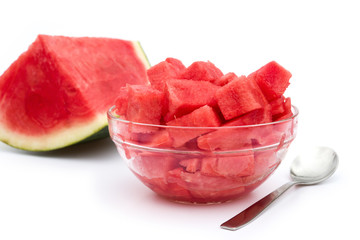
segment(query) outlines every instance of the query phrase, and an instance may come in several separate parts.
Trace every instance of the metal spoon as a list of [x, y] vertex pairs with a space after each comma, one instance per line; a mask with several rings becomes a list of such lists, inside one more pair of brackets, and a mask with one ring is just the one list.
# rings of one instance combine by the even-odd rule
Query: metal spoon
[[252, 205], [237, 215], [222, 224], [221, 223], [221, 228], [229, 230], [236, 230], [244, 226], [253, 220], [263, 212], [268, 207], [281, 195], [292, 186], [297, 185], [308, 185], [320, 183], [330, 177], [335, 171], [338, 165], [338, 156], [332, 149], [325, 147], [318, 147], [309, 150], [300, 156], [296, 157], [292, 163], [290, 173], [292, 180], [291, 182], [285, 184]]

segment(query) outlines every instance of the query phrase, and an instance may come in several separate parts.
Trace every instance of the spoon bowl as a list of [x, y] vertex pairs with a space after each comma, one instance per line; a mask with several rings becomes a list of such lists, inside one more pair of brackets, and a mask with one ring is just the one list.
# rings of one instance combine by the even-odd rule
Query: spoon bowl
[[292, 181], [288, 182], [269, 194], [246, 209], [237, 215], [222, 224], [221, 223], [221, 228], [229, 230], [236, 230], [246, 225], [256, 218], [287, 190], [294, 185], [310, 185], [319, 183], [329, 178], [337, 169], [339, 159], [337, 154], [332, 149], [325, 147], [316, 147], [308, 150], [301, 155], [295, 158], [291, 165], [290, 174]]
[[332, 149], [325, 147], [319, 147], [310, 149], [303, 154], [296, 157], [292, 163], [290, 173], [292, 180], [298, 184], [307, 185], [316, 184], [321, 182], [325, 180], [331, 176], [336, 170], [338, 165], [338, 157], [336, 153]]

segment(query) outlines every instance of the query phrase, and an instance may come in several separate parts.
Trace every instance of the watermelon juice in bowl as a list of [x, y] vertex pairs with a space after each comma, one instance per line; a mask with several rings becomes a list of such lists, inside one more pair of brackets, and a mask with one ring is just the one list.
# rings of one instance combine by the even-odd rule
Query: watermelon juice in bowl
[[298, 116], [298, 109], [292, 106], [293, 115], [286, 119], [270, 123], [240, 126], [202, 127], [172, 126], [147, 124], [134, 122], [122, 119], [114, 113], [115, 107], [111, 108], [108, 113], [110, 135], [115, 144], [120, 155], [132, 172], [149, 188], [161, 196], [175, 201], [191, 203], [219, 203], [229, 201], [245, 195], [254, 189], [267, 179], [275, 170], [284, 158], [289, 147], [296, 135]]
[[108, 110], [108, 123], [110, 135], [122, 157], [132, 172], [148, 187], [161, 196], [176, 201], [190, 203], [219, 203], [228, 201], [247, 194], [268, 178], [283, 160], [288, 148], [297, 134], [298, 109], [291, 104], [291, 99], [283, 95], [289, 84], [291, 73], [274, 61], [267, 64], [251, 74], [238, 76], [232, 72], [224, 74], [211, 62], [195, 62], [188, 67], [184, 66], [180, 60], [169, 58], [146, 70], [149, 84], [141, 85], [128, 85], [120, 89], [115, 105]]

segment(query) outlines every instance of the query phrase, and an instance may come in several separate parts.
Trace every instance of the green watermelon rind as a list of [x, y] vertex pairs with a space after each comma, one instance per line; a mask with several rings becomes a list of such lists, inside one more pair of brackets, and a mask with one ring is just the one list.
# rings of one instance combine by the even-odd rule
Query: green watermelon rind
[[[11, 132], [6, 132], [6, 126], [0, 126], [4, 131], [0, 135], [0, 141], [6, 144], [15, 148], [27, 151], [40, 152], [46, 152], [55, 150], [63, 148], [77, 144], [84, 143], [95, 140], [104, 138], [109, 137], [108, 124], [106, 113], [106, 111], [102, 114], [97, 114], [97, 116], [91, 120], [89, 120], [84, 124], [85, 128], [81, 129], [81, 126], [75, 126], [68, 129], [64, 129], [63, 134], [60, 129], [60, 131], [56, 133], [49, 134], [44, 137], [39, 137], [36, 142], [40, 142], [39, 139], [44, 140], [43, 142], [50, 142], [50, 144], [44, 144], [37, 146], [33, 143], [36, 138], [29, 137], [27, 140], [27, 136]], [[149, 61], [139, 41], [132, 41], [136, 55], [146, 68], [150, 67]], [[51, 141], [52, 137], [59, 139], [58, 141]], [[69, 136], [73, 139], [74, 140], [69, 140]]]
[[145, 64], [146, 68], [150, 68], [151, 65], [150, 64], [149, 60], [142, 47], [139, 41], [132, 41], [133, 46], [134, 44], [134, 50], [135, 48], [138, 58], [140, 55], [140, 60]]

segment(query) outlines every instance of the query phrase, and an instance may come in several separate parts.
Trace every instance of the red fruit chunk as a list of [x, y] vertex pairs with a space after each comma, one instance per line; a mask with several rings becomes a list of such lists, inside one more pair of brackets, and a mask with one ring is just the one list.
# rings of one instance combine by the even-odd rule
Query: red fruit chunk
[[279, 114], [283, 113], [285, 111], [284, 106], [284, 104], [285, 98], [282, 96], [278, 98], [273, 100], [270, 102], [269, 102], [271, 109], [271, 113], [273, 116]]
[[223, 157], [220, 157], [217, 162], [216, 169], [215, 171], [220, 175], [227, 177], [231, 177], [248, 176], [253, 174], [254, 172], [254, 155], [252, 154], [247, 154], [245, 155], [239, 155]]
[[168, 131], [164, 130], [159, 130], [151, 133], [143, 134], [144, 133], [139, 134], [138, 138], [138, 142], [142, 143], [143, 144], [147, 147], [167, 148], [172, 146], [172, 140], [170, 136], [169, 135]]
[[161, 178], [165, 179], [169, 171], [177, 167], [177, 160], [170, 155], [164, 157], [164, 154], [152, 152], [138, 152], [135, 156], [131, 162], [133, 171], [134, 171], [140, 175], [150, 179], [155, 178]]
[[242, 181], [247, 184], [252, 184], [262, 178], [266, 178], [270, 174], [272, 169], [276, 168], [280, 163], [280, 159], [277, 155], [278, 151], [275, 149], [270, 149], [262, 151], [258, 151], [254, 153], [254, 172], [252, 175], [248, 176], [242, 178]]
[[186, 68], [183, 63], [179, 60], [175, 58], [167, 58], [165, 61], [169, 63], [171, 65], [175, 72], [177, 72], [177, 76], [180, 76], [186, 69]]
[[234, 150], [238, 150], [246, 148], [251, 148], [252, 146], [251, 130], [247, 128], [239, 128], [235, 129], [227, 128], [224, 128], [208, 133], [197, 138], [198, 148], [209, 151], [219, 151]]
[[267, 100], [269, 101], [273, 100], [282, 96], [290, 83], [289, 81], [292, 75], [291, 73], [276, 62], [272, 61], [262, 67], [249, 75], [249, 78], [254, 78], [263, 92]]
[[167, 97], [168, 101], [168, 113], [165, 117], [165, 122], [181, 116], [187, 114], [200, 107], [206, 105], [213, 106], [217, 104], [214, 98], [215, 94], [219, 87], [211, 83], [204, 81], [197, 81], [178, 79], [174, 79], [172, 80], [168, 80], [166, 84], [167, 85], [166, 92]]
[[127, 109], [128, 103], [128, 89], [127, 87], [123, 87], [119, 90], [117, 99], [115, 100], [115, 104], [116, 108], [115, 113], [119, 115], [120, 116], [126, 116]]
[[232, 81], [233, 80], [237, 79], [238, 78], [236, 74], [232, 72], [230, 72], [226, 74], [219, 78], [214, 81], [214, 84], [219, 86], [223, 86]]
[[128, 85], [128, 104], [127, 108], [126, 115], [127, 120], [135, 122], [155, 124], [160, 124], [163, 109], [164, 99], [164, 94], [161, 92], [149, 86], [143, 85], [145, 86], [139, 85]]
[[191, 64], [182, 75], [182, 78], [187, 79], [193, 80], [197, 80], [213, 82], [223, 76], [223, 74], [220, 69], [217, 68], [214, 64], [209, 61], [205, 62], [201, 61], [198, 61]]
[[201, 174], [209, 176], [218, 176], [217, 172], [215, 170], [217, 163], [217, 158], [215, 157], [209, 157], [207, 158], [202, 158], [200, 170]]
[[181, 179], [184, 182], [179, 181], [179, 185], [185, 185], [190, 192], [199, 190], [208, 192], [209, 191], [214, 192], [219, 191], [226, 190], [238, 187], [242, 185], [242, 182], [238, 182], [232, 179], [219, 176], [220, 177], [211, 176], [207, 176], [200, 173], [202, 172], [189, 173], [185, 171], [182, 171], [180, 175]]
[[265, 99], [259, 87], [252, 81], [243, 76], [242, 76], [237, 79], [232, 81], [228, 84], [222, 87], [216, 92], [215, 96], [220, 109], [225, 119], [228, 120], [237, 117], [254, 110], [262, 108], [267, 104]]
[[175, 184], [179, 187], [183, 187], [183, 189], [188, 189], [190, 196], [186, 201], [193, 202], [201, 203], [214, 202], [221, 202], [229, 200], [233, 198], [242, 194], [245, 190], [242, 182], [235, 180], [223, 177], [206, 176], [199, 172], [191, 173], [185, 171], [181, 168], [177, 168], [169, 172], [168, 180], [169, 184]]
[[173, 58], [167, 58], [165, 61], [161, 62], [156, 65], [153, 66], [147, 70], [147, 74], [150, 82], [153, 87], [161, 91], [163, 91], [165, 87], [166, 80], [170, 79], [179, 78], [182, 73], [186, 70], [186, 68], [182, 63], [180, 60]]
[[258, 124], [267, 123], [272, 121], [272, 116], [270, 106], [269, 107], [268, 105], [263, 108], [254, 110], [239, 117], [232, 120], [226, 122], [223, 126], [234, 126], [249, 125], [253, 125]]
[[200, 170], [201, 162], [202, 161], [198, 158], [193, 158], [189, 159], [185, 159], [180, 161], [179, 164], [180, 165], [184, 167], [187, 172], [191, 172], [193, 173], [199, 170]]
[[281, 113], [273, 116], [273, 120], [276, 121], [277, 121], [281, 120], [286, 119], [292, 116], [293, 114], [291, 110], [291, 98], [286, 98], [284, 101], [283, 105], [284, 109], [285, 110]]
[[[167, 125], [170, 126], [207, 127], [216, 127], [220, 126], [220, 120], [215, 111], [210, 106], [206, 105], [199, 108], [188, 114], [181, 117], [168, 122]], [[192, 139], [200, 135], [209, 131], [208, 129], [198, 129], [200, 130], [181, 128], [171, 128], [173, 129], [168, 129], [169, 133], [173, 140], [173, 147], [177, 147], [181, 146]]]

